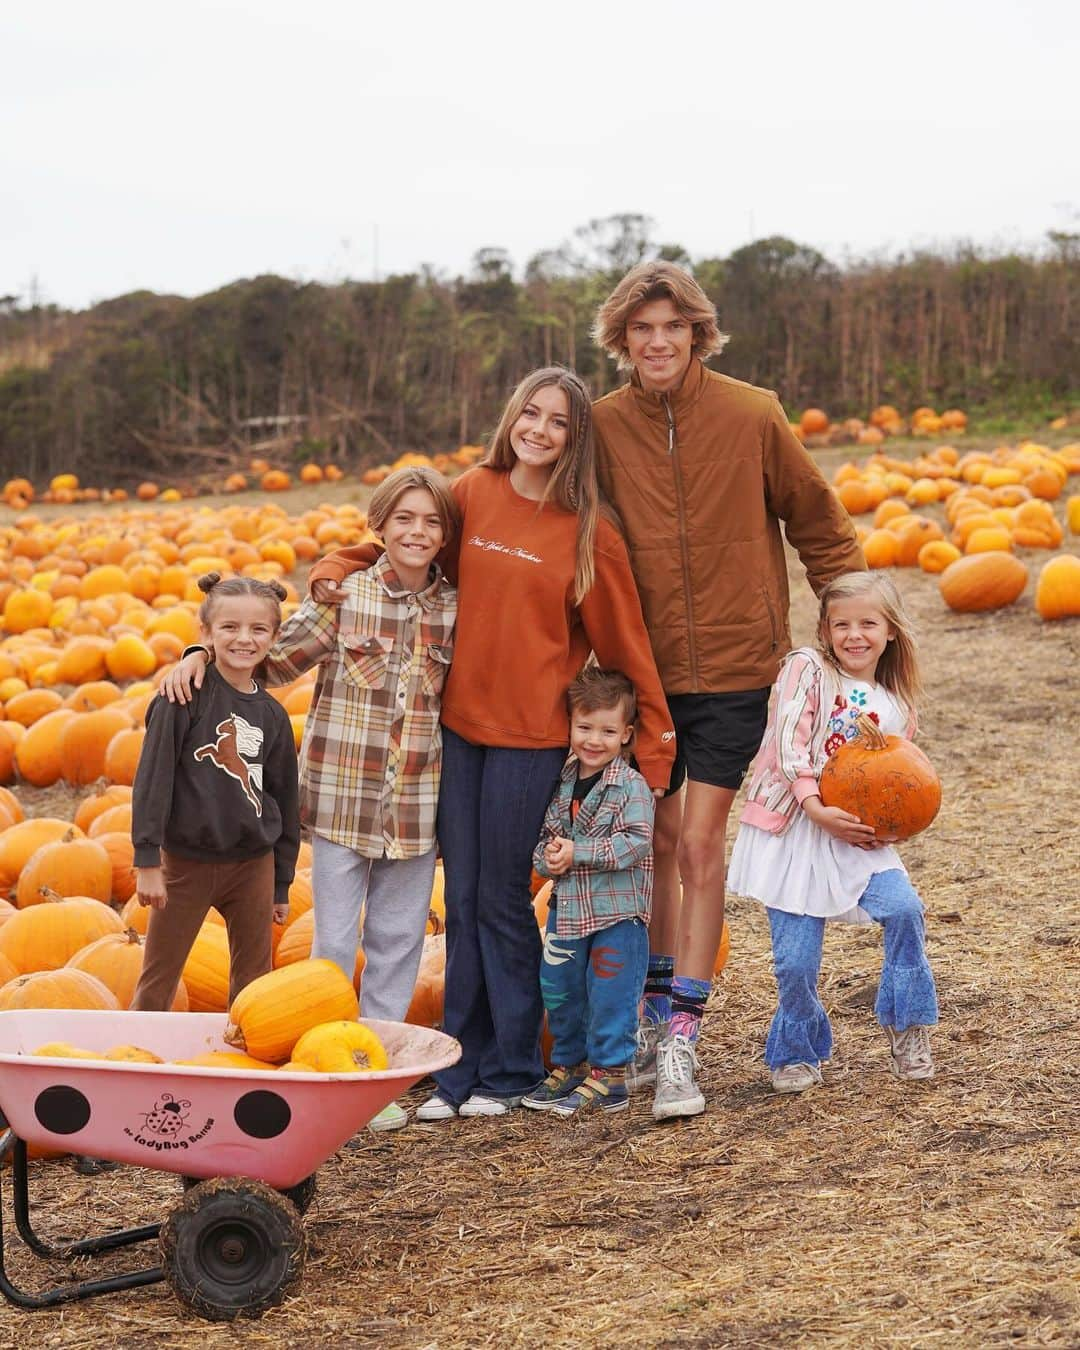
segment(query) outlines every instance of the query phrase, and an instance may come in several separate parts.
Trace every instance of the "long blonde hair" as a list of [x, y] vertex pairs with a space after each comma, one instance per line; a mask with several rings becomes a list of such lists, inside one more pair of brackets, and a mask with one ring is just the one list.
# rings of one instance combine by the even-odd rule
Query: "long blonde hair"
[[551, 502], [578, 518], [574, 588], [574, 603], [579, 606], [595, 581], [595, 544], [600, 512], [600, 503], [590, 397], [584, 384], [574, 372], [562, 367], [554, 366], [539, 369], [526, 376], [511, 394], [486, 454], [479, 462], [481, 466], [508, 473], [518, 461], [510, 441], [511, 430], [525, 407], [542, 387], [557, 387], [565, 393], [569, 409], [566, 444], [550, 476], [540, 503]]
[[817, 636], [818, 647], [824, 657], [838, 673], [840, 669], [829, 639], [828, 612], [832, 601], [863, 597], [870, 598], [878, 605], [893, 634], [878, 662], [875, 679], [913, 711], [923, 692], [914, 627], [896, 586], [883, 571], [866, 571], [844, 574], [827, 583], [821, 592]]

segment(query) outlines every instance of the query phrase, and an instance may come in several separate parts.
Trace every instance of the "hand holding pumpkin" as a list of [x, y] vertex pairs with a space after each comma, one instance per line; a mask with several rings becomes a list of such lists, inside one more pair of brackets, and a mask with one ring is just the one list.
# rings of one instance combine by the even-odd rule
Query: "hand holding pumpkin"
[[279, 925], [283, 925], [287, 923], [289, 918], [289, 903], [273, 905], [273, 923]]
[[138, 901], [141, 906], [164, 910], [167, 902], [167, 896], [162, 867], [135, 868]]
[[817, 795], [803, 800], [803, 809], [814, 823], [839, 840], [860, 847], [874, 847], [876, 843], [874, 828], [861, 822], [858, 816], [835, 806], [826, 806]]

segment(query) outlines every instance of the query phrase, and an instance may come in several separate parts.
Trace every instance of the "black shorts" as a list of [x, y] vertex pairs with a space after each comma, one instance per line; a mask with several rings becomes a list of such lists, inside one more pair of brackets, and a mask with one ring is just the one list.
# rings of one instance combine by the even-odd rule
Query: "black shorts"
[[766, 725], [770, 688], [718, 693], [666, 695], [676, 734], [676, 755], [667, 796], [679, 791], [686, 779], [734, 790], [738, 789], [748, 766], [759, 748]]

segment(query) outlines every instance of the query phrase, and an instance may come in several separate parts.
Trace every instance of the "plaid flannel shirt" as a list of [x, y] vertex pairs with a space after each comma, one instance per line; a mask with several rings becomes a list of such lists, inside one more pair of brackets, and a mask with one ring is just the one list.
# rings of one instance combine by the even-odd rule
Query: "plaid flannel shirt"
[[415, 594], [402, 587], [384, 554], [370, 570], [355, 572], [344, 580], [345, 600], [341, 605], [318, 605], [308, 598], [283, 626], [267, 658], [265, 668], [268, 684], [287, 683], [315, 665], [320, 666], [300, 750], [300, 821], [312, 832], [370, 858], [412, 858], [434, 848], [442, 743], [439, 719], [442, 688], [451, 659], [458, 592], [438, 573], [426, 590]]
[[569, 871], [554, 880], [553, 899], [556, 909], [556, 931], [560, 937], [583, 937], [626, 919], [637, 918], [648, 924], [651, 914], [654, 866], [652, 853], [654, 801], [646, 780], [619, 755], [606, 766], [599, 781], [581, 803], [575, 820], [571, 815], [573, 788], [578, 775], [578, 761], [571, 756], [563, 770], [560, 784], [546, 812], [541, 837], [533, 855], [533, 865], [542, 876], [549, 877], [543, 849], [555, 836], [574, 840], [574, 862]]

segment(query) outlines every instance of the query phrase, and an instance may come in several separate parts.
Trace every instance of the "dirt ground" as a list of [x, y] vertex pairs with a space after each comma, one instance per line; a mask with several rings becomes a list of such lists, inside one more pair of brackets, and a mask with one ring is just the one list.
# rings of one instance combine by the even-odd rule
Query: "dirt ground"
[[[1080, 1346], [1080, 1171], [1076, 1155], [1080, 1084], [1080, 848], [1077, 831], [1080, 620], [1044, 625], [1032, 607], [1033, 580], [1044, 555], [1026, 554], [1033, 578], [1023, 599], [1000, 614], [955, 616], [942, 605], [935, 579], [910, 570], [895, 574], [920, 630], [929, 693], [919, 738], [943, 777], [944, 803], [936, 824], [902, 851], [928, 909], [928, 944], [942, 1003], [933, 1082], [901, 1085], [888, 1071], [888, 1047], [870, 1012], [882, 950], [877, 929], [829, 931], [823, 985], [837, 1043], [824, 1087], [797, 1098], [772, 1094], [760, 1056], [774, 998], [764, 913], [754, 904], [731, 901], [732, 958], [712, 997], [701, 1052], [705, 1115], [657, 1127], [642, 1097], [621, 1117], [564, 1122], [518, 1111], [507, 1118], [412, 1126], [392, 1136], [365, 1135], [319, 1170], [319, 1193], [307, 1220], [309, 1256], [300, 1294], [258, 1322], [216, 1327], [184, 1315], [162, 1284], [34, 1315], [0, 1305], [0, 1345], [105, 1347], [366, 1346], [394, 1347], [551, 1346]], [[87, 1180], [59, 1162], [36, 1166], [31, 1198], [42, 1235], [56, 1238], [158, 1219], [180, 1193], [175, 1177], [134, 1168]], [[124, 1269], [133, 1253], [46, 1266], [12, 1236], [8, 1200], [8, 1272], [25, 1288]], [[814, 604], [792, 560], [795, 641], [812, 635]]]

